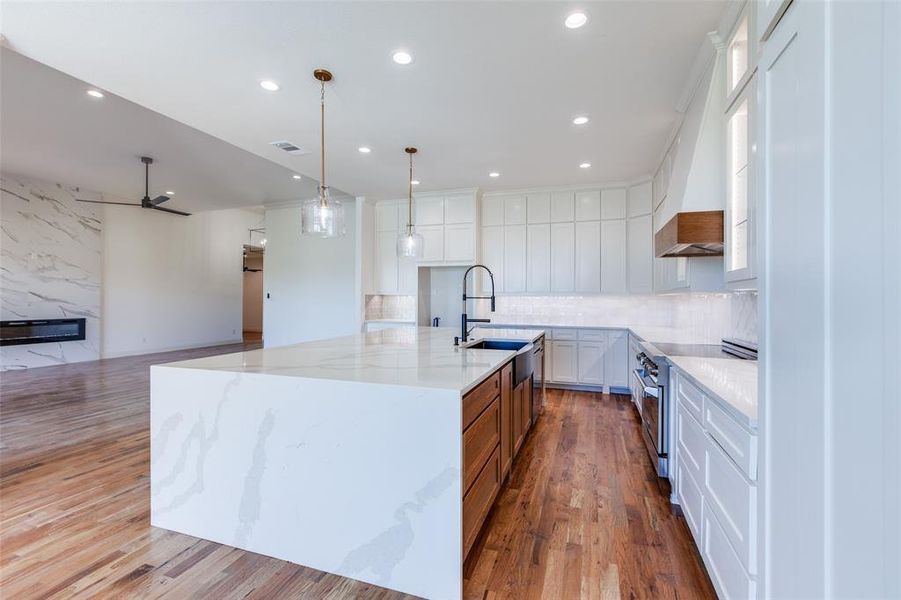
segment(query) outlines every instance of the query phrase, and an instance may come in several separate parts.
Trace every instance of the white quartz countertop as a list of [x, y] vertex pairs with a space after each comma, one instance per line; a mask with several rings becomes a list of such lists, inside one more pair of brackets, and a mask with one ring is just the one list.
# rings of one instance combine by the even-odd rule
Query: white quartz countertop
[[[322, 379], [428, 388], [453, 389], [465, 394], [515, 355], [514, 351], [469, 349], [453, 346], [453, 338], [460, 333], [453, 328], [407, 327], [368, 332], [336, 338], [169, 363], [162, 367], [263, 374], [288, 377]], [[471, 339], [516, 339], [532, 342], [545, 333], [540, 330], [479, 328], [472, 331]]]
[[667, 357], [673, 366], [722, 402], [727, 410], [751, 428], [757, 428], [757, 410], [758, 366], [756, 361], [724, 358], [708, 358], [685, 356]]

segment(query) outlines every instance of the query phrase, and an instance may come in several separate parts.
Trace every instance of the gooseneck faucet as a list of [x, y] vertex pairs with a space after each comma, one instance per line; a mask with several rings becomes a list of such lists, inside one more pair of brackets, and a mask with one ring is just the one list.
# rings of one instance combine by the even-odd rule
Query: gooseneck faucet
[[[491, 312], [495, 312], [495, 285], [493, 275], [489, 268], [481, 264], [477, 264], [468, 268], [464, 273], [462, 285], [463, 291], [462, 295], [463, 307], [461, 321], [461, 335], [459, 339], [460, 343], [465, 343], [468, 338], [468, 323], [488, 323], [491, 319], [468, 319], [466, 303], [467, 299], [490, 299], [491, 302], [490, 307]], [[467, 277], [470, 271], [477, 268], [481, 268], [487, 271], [490, 278], [491, 286], [491, 296], [467, 296]]]

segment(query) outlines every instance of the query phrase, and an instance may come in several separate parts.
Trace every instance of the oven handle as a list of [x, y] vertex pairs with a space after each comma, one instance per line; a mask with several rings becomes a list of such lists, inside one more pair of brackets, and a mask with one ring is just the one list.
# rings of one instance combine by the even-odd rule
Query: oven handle
[[635, 378], [643, 390], [644, 394], [655, 398], [659, 398], [659, 391], [656, 385], [649, 385], [645, 380], [642, 370], [638, 369], [634, 369], [632, 373]]

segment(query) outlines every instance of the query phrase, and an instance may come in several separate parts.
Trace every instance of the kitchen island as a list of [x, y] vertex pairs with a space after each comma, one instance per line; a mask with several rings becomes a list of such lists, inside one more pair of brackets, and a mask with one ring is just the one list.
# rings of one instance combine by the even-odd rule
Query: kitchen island
[[[384, 330], [333, 339], [153, 366], [151, 370], [151, 524], [157, 526], [427, 598], [460, 598], [463, 561], [485, 519], [531, 420], [531, 381], [513, 386], [514, 350], [461, 348], [453, 346], [454, 328], [407, 328]], [[541, 345], [544, 331], [476, 329], [472, 339], [514, 339]]]

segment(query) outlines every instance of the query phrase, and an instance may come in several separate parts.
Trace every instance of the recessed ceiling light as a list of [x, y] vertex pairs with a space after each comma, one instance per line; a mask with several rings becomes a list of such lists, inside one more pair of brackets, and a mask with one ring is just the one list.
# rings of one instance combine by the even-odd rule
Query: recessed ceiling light
[[392, 58], [394, 62], [398, 64], [405, 65], [410, 64], [413, 60], [412, 56], [409, 52], [402, 50], [398, 50], [393, 53]]
[[263, 80], [258, 83], [264, 90], [274, 92], [279, 90], [280, 86], [276, 82], [269, 80]]
[[587, 23], [588, 17], [586, 13], [580, 11], [576, 11], [568, 15], [565, 20], [565, 27], [572, 29], [576, 29], [581, 27]]
[[579, 167], [583, 169], [586, 169], [591, 167], [591, 163], [587, 162], [584, 162], [580, 164]]
[[361, 153], [367, 154], [371, 152], [371, 148], [364, 146], [362, 146], [358, 148], [358, 151]]
[[299, 176], [301, 175], [296, 174], [292, 175], [292, 178], [296, 180], [299, 180], [303, 177]]
[[418, 180], [412, 180], [411, 183], [413, 185], [419, 185], [420, 183], [420, 181]]
[[496, 172], [490, 172], [489, 175], [489, 177], [495, 178], [500, 176], [500, 173]]
[[166, 195], [170, 196], [174, 195], [174, 191], [170, 191], [172, 190], [164, 192]]
[[581, 125], [586, 124], [589, 120], [590, 119], [586, 116], [578, 116], [573, 119], [573, 124], [577, 125]]
[[87, 91], [88, 95], [94, 98], [103, 98], [104, 94], [101, 92], [95, 89], [91, 89]]

